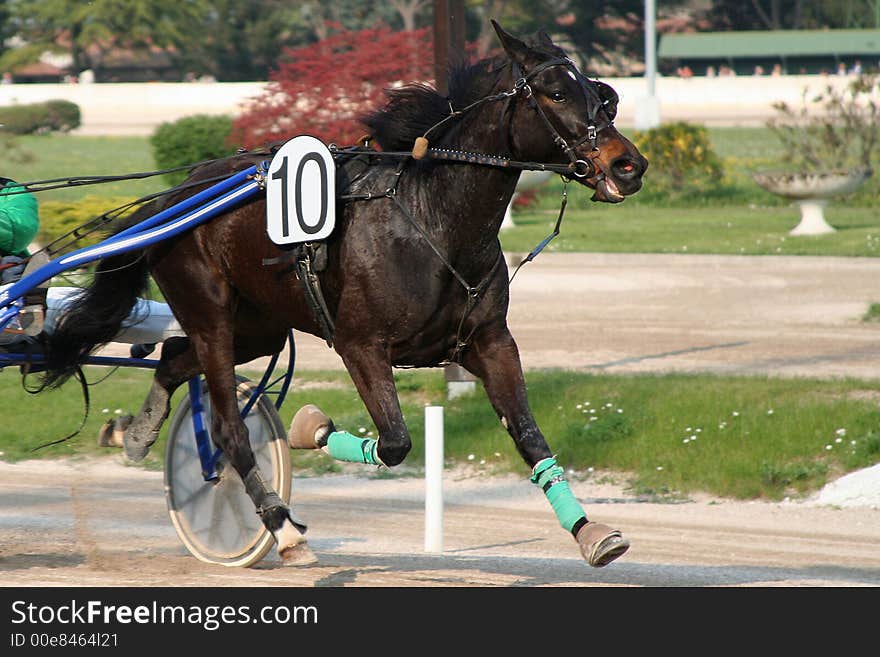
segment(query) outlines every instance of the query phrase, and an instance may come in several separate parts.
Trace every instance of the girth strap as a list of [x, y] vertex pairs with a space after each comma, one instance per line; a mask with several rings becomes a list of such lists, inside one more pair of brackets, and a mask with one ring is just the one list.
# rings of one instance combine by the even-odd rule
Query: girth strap
[[310, 243], [296, 244], [296, 246], [280, 256], [273, 258], [263, 259], [262, 264], [267, 266], [291, 261], [295, 273], [302, 286], [306, 300], [328, 346], [332, 348], [335, 326], [324, 296], [316, 269], [323, 269], [315, 266], [315, 262], [319, 257], [317, 253], [319, 249], [327, 247], [320, 245], [316, 246]]

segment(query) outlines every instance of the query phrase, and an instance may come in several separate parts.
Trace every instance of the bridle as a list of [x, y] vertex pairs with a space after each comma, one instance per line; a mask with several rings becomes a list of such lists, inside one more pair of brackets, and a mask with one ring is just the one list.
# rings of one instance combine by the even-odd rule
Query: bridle
[[[498, 167], [531, 170], [553, 171], [567, 177], [587, 178], [597, 174], [597, 169], [601, 170], [596, 161], [599, 155], [598, 136], [600, 132], [613, 127], [613, 120], [607, 108], [609, 100], [603, 99], [595, 88], [595, 84], [578, 71], [574, 63], [567, 57], [558, 57], [542, 62], [524, 74], [521, 67], [515, 60], [511, 60], [511, 70], [515, 79], [512, 89], [485, 96], [458, 110], [454, 109], [449, 99], [450, 114], [431, 126], [416, 141], [410, 155], [417, 160], [428, 158], [432, 159], [461, 161]], [[429, 148], [428, 137], [433, 131], [450, 121], [459, 119], [473, 109], [487, 102], [511, 99], [521, 93], [525, 95], [531, 108], [536, 112], [551, 135], [555, 144], [560, 147], [570, 162], [566, 165], [516, 161], [503, 156], [481, 154], [451, 149]], [[588, 125], [586, 134], [570, 143], [559, 132], [535, 98], [530, 81], [544, 71], [557, 66], [564, 66], [584, 90], [585, 102], [588, 114]], [[591, 152], [586, 160], [577, 157], [576, 149], [586, 142], [590, 142]], [[597, 126], [599, 111], [604, 111], [606, 121], [604, 125]], [[595, 98], [591, 104], [587, 89], [593, 90]], [[387, 153], [392, 157], [400, 153]]]
[[[558, 66], [564, 66], [577, 82], [587, 82], [580, 85], [584, 89], [592, 89], [593, 83], [579, 72], [573, 62], [566, 57], [552, 59], [541, 63], [524, 75], [517, 61], [510, 62], [515, 79], [513, 94], [521, 91], [525, 94], [530, 106], [538, 115], [552, 136], [554, 143], [561, 148], [570, 161], [572, 175], [582, 178], [596, 173], [595, 159], [599, 156], [598, 135], [602, 131], [614, 126], [607, 109], [608, 100], [603, 100], [597, 91], [595, 102], [591, 103], [586, 91], [584, 95], [588, 114], [588, 126], [584, 136], [571, 143], [564, 138], [550, 120], [533, 93], [529, 80], [546, 70]], [[591, 154], [588, 161], [577, 157], [576, 149], [587, 141], [591, 145]], [[605, 111], [607, 122], [602, 126], [597, 128], [597, 118], [601, 109]]]

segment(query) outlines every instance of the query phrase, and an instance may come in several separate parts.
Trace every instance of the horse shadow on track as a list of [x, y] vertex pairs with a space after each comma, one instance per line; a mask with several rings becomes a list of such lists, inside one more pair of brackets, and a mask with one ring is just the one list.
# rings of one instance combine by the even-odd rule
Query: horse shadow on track
[[314, 581], [314, 586], [421, 586], [425, 587], [464, 586], [538, 587], [559, 586], [711, 587], [796, 586], [817, 587], [880, 586], [880, 569], [819, 566], [803, 568], [786, 568], [737, 565], [717, 566], [657, 564], [621, 561], [602, 569], [594, 569], [577, 559], [490, 556], [430, 555], [373, 555], [349, 553], [322, 553], [320, 541], [314, 547], [319, 559], [318, 566], [340, 569]]

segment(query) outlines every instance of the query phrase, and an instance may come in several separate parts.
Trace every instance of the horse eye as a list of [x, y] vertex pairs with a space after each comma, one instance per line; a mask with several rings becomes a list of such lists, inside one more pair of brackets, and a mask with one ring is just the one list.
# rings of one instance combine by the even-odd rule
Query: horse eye
[[565, 102], [567, 96], [563, 92], [559, 91], [552, 91], [549, 96], [552, 101], [558, 103]]

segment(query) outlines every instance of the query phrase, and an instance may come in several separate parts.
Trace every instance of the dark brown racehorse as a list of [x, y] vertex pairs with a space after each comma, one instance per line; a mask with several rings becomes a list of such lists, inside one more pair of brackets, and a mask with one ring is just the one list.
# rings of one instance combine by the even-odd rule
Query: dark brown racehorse
[[[492, 405], [562, 524], [576, 539], [589, 563], [600, 567], [623, 553], [629, 545], [618, 531], [589, 520], [572, 495], [529, 408], [518, 351], [507, 325], [508, 273], [497, 234], [519, 176], [518, 168], [437, 159], [429, 155], [420, 159], [374, 159], [367, 167], [340, 166], [339, 177], [347, 182], [338, 200], [336, 230], [326, 241], [327, 266], [318, 274], [333, 328], [332, 340], [377, 428], [379, 439], [364, 451], [362, 461], [394, 466], [404, 461], [412, 443], [400, 409], [391, 368], [398, 366], [435, 367], [456, 360], [482, 381]], [[48, 383], [59, 385], [85, 356], [113, 339], [152, 274], [188, 337], [166, 340], [148, 399], [125, 436], [125, 453], [133, 460], [143, 459], [168, 414], [170, 396], [182, 383], [203, 372], [213, 406], [211, 437], [238, 472], [266, 527], [274, 533], [281, 556], [291, 563], [305, 561], [309, 551], [290, 509], [266, 483], [256, 465], [236, 399], [235, 365], [282, 350], [289, 328], [321, 336], [322, 328], [297, 276], [265, 233], [265, 196], [260, 196], [184, 234], [141, 251], [108, 258], [98, 264], [95, 280], [61, 322], [48, 344]], [[416, 138], [427, 135], [431, 147], [570, 167], [568, 177], [595, 190], [592, 200], [615, 203], [638, 191], [648, 162], [613, 126], [618, 97], [609, 86], [587, 78], [543, 32], [527, 44], [495, 26], [506, 55], [452, 71], [449, 99], [420, 84], [389, 92], [388, 105], [364, 119], [383, 152], [411, 151]], [[266, 155], [247, 153], [193, 170], [191, 181], [212, 178], [257, 164]], [[331, 425], [315, 432], [312, 447], [323, 447], [336, 457], [352, 460], [352, 445]], [[130, 219], [130, 226], [194, 191], [190, 190], [142, 209]]]

